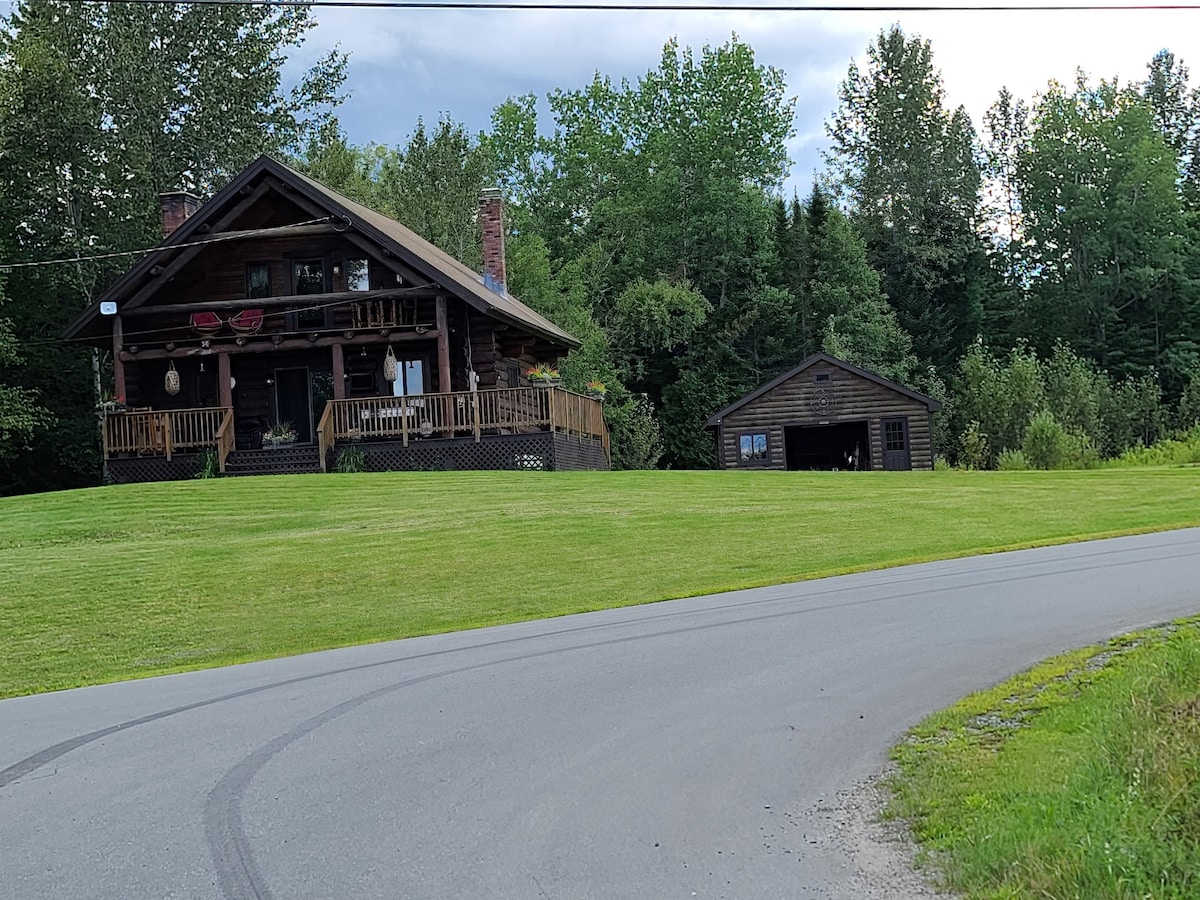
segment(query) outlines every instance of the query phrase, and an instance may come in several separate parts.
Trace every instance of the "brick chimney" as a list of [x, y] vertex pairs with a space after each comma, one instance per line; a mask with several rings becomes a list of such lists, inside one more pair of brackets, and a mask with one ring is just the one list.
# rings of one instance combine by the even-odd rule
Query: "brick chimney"
[[506, 283], [506, 269], [504, 235], [503, 204], [500, 188], [484, 188], [479, 203], [479, 221], [482, 234], [483, 252], [483, 271], [485, 284], [493, 290], [504, 293]]
[[174, 191], [160, 194], [160, 204], [162, 221], [163, 237], [166, 238], [182, 225], [200, 207], [200, 199], [187, 191]]

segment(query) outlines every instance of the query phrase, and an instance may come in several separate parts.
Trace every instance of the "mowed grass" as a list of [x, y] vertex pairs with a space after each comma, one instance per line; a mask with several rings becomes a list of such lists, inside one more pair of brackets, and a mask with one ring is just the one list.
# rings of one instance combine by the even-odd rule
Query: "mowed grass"
[[893, 781], [893, 811], [907, 817], [949, 886], [971, 898], [1086, 898], [1090, 900], [1190, 900], [1200, 896], [1200, 620], [1191, 620], [1058, 657], [1005, 684], [970, 697], [925, 721], [893, 752], [901, 772]]
[[333, 647], [633, 604], [917, 561], [1124, 533], [1200, 525], [1200, 470], [1163, 469], [1077, 472], [904, 473], [633, 472], [629, 473], [413, 473], [262, 477], [114, 487], [0, 500], [0, 697]]

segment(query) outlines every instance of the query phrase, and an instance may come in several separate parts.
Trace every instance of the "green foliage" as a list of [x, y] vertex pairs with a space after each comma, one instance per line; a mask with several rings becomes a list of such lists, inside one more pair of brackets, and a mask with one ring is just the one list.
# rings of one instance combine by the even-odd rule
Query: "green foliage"
[[[36, 432], [52, 423], [53, 419], [47, 411], [37, 404], [37, 391], [0, 382], [0, 462], [9, 462], [21, 450], [26, 448]], [[0, 318], [0, 372], [20, 365], [22, 361], [10, 323]], [[0, 484], [0, 493], [4, 492], [6, 485]]]
[[1135, 90], [1104, 81], [1092, 86], [1081, 72], [1072, 91], [1054, 83], [1041, 97], [1035, 109], [1028, 144], [1017, 164], [1016, 179], [1020, 190], [1022, 252], [1039, 276], [1030, 283], [1028, 331], [1045, 342], [1061, 338], [1117, 377], [1139, 377], [1155, 366], [1175, 384], [1195, 356], [1200, 307], [1193, 279], [1188, 270], [1188, 228], [1178, 188], [1177, 160], [1156, 119], [1156, 108]]
[[828, 129], [833, 148], [828, 158], [836, 180], [865, 239], [870, 260], [882, 277], [882, 285], [902, 328], [912, 336], [918, 361], [948, 369], [978, 332], [988, 270], [974, 222], [978, 214], [981, 176], [975, 157], [975, 133], [963, 108], [950, 112], [943, 106], [944, 90], [927, 41], [906, 37], [897, 25], [879, 34], [868, 48], [865, 71], [852, 64], [839, 92], [839, 106]]
[[686, 283], [673, 284], [663, 280], [648, 282], [640, 278], [629, 285], [617, 298], [611, 321], [616, 334], [627, 348], [642, 347], [654, 350], [672, 350], [689, 340], [695, 331], [704, 321], [711, 308], [711, 303]]
[[971, 421], [961, 435], [960, 442], [959, 460], [963, 466], [969, 470], [977, 470], [989, 468], [991, 460], [988, 436], [982, 430], [980, 424], [976, 421]]
[[997, 461], [996, 468], [999, 471], [1022, 471], [1030, 469], [1030, 465], [1022, 450], [1005, 450], [999, 454]]
[[220, 477], [220, 465], [219, 456], [215, 448], [206, 448], [197, 455], [197, 469], [195, 477], [199, 479], [210, 479]]
[[350, 446], [342, 448], [339, 453], [335, 465], [336, 471], [340, 473], [359, 473], [365, 471], [366, 463], [364, 451], [360, 446]]
[[1049, 410], [1043, 410], [1035, 415], [1026, 428], [1021, 449], [1022, 454], [1034, 468], [1050, 470], [1063, 468], [1069, 452], [1069, 444], [1067, 432]]
[[1180, 426], [1184, 428], [1191, 428], [1200, 424], [1200, 367], [1196, 367], [1189, 372], [1186, 385], [1180, 397], [1177, 416]]
[[1132, 897], [1183, 900], [1200, 892], [1200, 847], [1193, 838], [1200, 823], [1200, 719], [1196, 689], [1200, 681], [1200, 624], [1193, 620], [1130, 636], [1050, 660], [1004, 684], [965, 699], [922, 723], [892, 752], [900, 769], [891, 810], [910, 820], [951, 890], [971, 898], [1046, 896], [1124, 900]]
[[1118, 457], [1106, 462], [1106, 466], [1117, 467], [1146, 466], [1185, 466], [1200, 465], [1200, 424], [1196, 424], [1186, 431], [1180, 433], [1176, 438], [1164, 439], [1146, 447], [1135, 447], [1127, 450]]

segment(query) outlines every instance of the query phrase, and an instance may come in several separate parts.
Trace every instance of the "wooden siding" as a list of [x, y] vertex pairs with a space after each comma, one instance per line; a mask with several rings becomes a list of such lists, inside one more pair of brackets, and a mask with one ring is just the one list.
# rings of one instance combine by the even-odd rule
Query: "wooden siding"
[[[739, 436], [746, 433], [767, 433], [769, 459], [766, 463], [740, 466], [746, 468], [786, 469], [784, 429], [789, 426], [829, 425], [868, 422], [871, 466], [875, 471], [883, 468], [882, 419], [907, 417], [909, 429], [909, 450], [912, 469], [931, 469], [933, 464], [929, 412], [925, 404], [834, 365], [814, 365], [792, 377], [769, 392], [733, 412], [723, 419], [718, 430], [718, 454], [722, 467], [739, 467]], [[822, 389], [833, 399], [833, 407], [819, 413], [812, 403]], [[818, 375], [829, 375], [828, 381], [816, 381]]]

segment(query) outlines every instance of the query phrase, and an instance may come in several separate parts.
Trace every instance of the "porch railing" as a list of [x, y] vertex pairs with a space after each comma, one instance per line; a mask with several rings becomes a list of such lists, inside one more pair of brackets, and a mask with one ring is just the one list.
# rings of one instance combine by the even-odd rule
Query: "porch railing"
[[214, 447], [226, 457], [233, 447], [233, 428], [232, 409], [223, 407], [175, 410], [139, 410], [105, 414], [102, 428], [105, 456], [110, 457], [118, 454], [163, 455], [169, 461], [174, 452]]
[[445, 438], [471, 436], [478, 440], [483, 433], [512, 433], [548, 430], [601, 441], [607, 454], [609, 447], [601, 402], [561, 388], [507, 388], [398, 397], [372, 397], [330, 401], [321, 425], [331, 427], [332, 441], [371, 439], [400, 439], [406, 447], [411, 439], [426, 437]]

